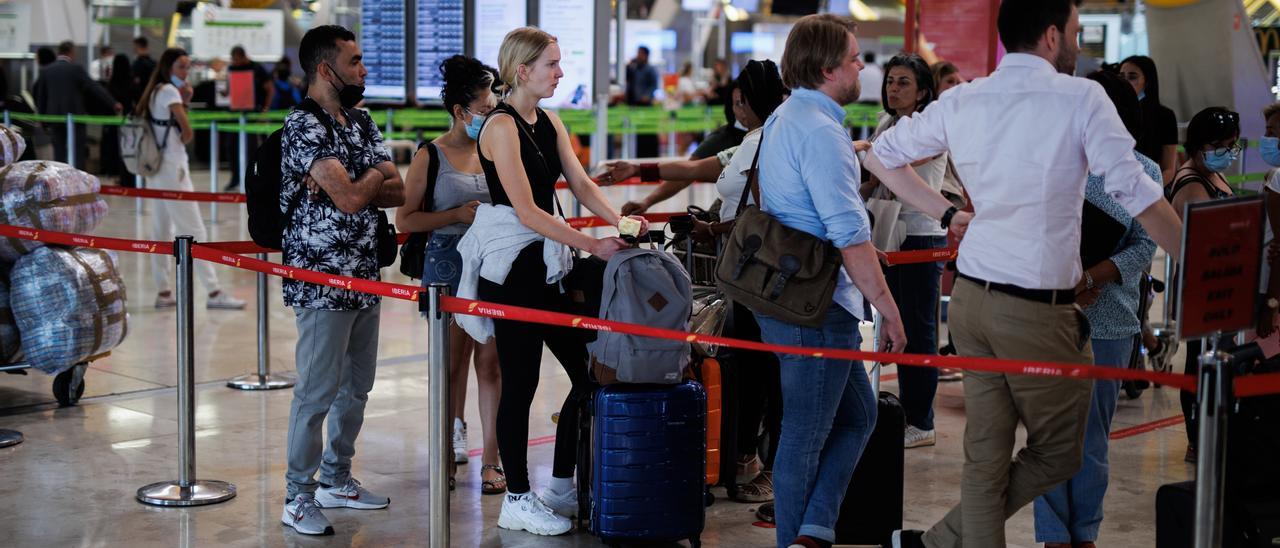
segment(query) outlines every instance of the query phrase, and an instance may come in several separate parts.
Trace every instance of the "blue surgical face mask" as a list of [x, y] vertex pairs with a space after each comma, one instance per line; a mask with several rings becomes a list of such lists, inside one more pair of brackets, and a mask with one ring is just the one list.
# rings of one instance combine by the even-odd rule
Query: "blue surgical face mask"
[[472, 114], [472, 120], [465, 126], [465, 130], [468, 136], [473, 140], [478, 140], [482, 126], [486, 118], [484, 115]]
[[1140, 92], [1139, 92], [1137, 96], [1139, 101], [1141, 101], [1145, 99], [1145, 90]]
[[1221, 172], [1226, 170], [1237, 159], [1238, 155], [1229, 151], [1210, 150], [1202, 152], [1206, 168], [1214, 172]]
[[174, 75], [170, 75], [170, 82], [176, 87], [181, 88], [186, 82], [182, 79], [181, 79]]
[[1260, 139], [1260, 152], [1262, 157], [1266, 163], [1274, 167], [1280, 167], [1280, 137], [1267, 137], [1265, 136]]

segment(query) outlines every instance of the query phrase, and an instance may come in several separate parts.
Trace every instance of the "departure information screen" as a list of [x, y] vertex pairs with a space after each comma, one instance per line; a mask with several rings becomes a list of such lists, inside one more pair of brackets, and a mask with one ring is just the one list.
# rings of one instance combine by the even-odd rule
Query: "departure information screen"
[[464, 0], [417, 0], [416, 63], [416, 97], [419, 102], [440, 102], [443, 83], [443, 78], [440, 68], [441, 63], [453, 55], [463, 54], [465, 45], [464, 28]]
[[360, 39], [363, 61], [367, 69], [365, 97], [375, 102], [404, 102], [406, 98], [408, 71], [405, 52], [407, 47], [407, 8], [405, 0], [362, 0]]
[[561, 56], [560, 66], [564, 74], [552, 96], [542, 102], [543, 107], [587, 109], [591, 107], [594, 92], [593, 81], [595, 54], [594, 34], [595, 28], [595, 0], [541, 0], [539, 4], [539, 20], [543, 29], [557, 37]]
[[528, 20], [527, 4], [525, 0], [475, 0], [475, 18], [473, 22], [475, 46], [473, 51], [476, 58], [486, 64], [496, 68], [499, 48], [506, 34], [512, 30], [526, 25]]

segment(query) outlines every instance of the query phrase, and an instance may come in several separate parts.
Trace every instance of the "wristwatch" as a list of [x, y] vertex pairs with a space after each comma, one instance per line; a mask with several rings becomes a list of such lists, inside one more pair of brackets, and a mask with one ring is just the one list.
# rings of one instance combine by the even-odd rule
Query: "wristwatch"
[[1084, 276], [1086, 284], [1086, 290], [1093, 290], [1095, 286], [1094, 280], [1091, 274], [1087, 271], [1085, 271]]
[[944, 230], [948, 228], [954, 216], [959, 210], [953, 206], [948, 208], [940, 219], [941, 226]]
[[1280, 309], [1280, 300], [1274, 297], [1267, 299], [1266, 303], [1267, 307], [1274, 310], [1276, 309]]

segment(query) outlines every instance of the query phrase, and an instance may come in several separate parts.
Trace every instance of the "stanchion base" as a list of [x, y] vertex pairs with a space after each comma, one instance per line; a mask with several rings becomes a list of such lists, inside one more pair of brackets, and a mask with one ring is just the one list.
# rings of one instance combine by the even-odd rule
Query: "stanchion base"
[[4, 448], [9, 447], [23, 443], [24, 437], [22, 433], [18, 431], [6, 429], [0, 429], [0, 448]]
[[227, 387], [240, 390], [273, 390], [293, 387], [297, 381], [295, 376], [284, 374], [274, 374], [260, 375], [256, 373], [253, 373], [234, 378], [227, 382]]
[[178, 481], [161, 482], [142, 487], [137, 492], [136, 497], [139, 502], [159, 506], [186, 507], [220, 503], [236, 496], [236, 487], [230, 483], [214, 480], [198, 480], [188, 487], [181, 487]]

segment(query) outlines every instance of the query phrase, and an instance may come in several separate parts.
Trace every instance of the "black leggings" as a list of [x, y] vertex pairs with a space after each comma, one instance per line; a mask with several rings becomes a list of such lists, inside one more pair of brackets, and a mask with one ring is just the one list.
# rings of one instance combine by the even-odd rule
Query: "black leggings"
[[[779, 361], [775, 353], [721, 348], [727, 363], [737, 369], [736, 377], [740, 387], [738, 404], [739, 408], [737, 455], [727, 455], [723, 457], [737, 459], [739, 455], [758, 454], [762, 456], [765, 471], [771, 471], [777, 450], [781, 427], [782, 407]], [[760, 330], [751, 312], [744, 306], [733, 302], [730, 321], [726, 328], [726, 333], [735, 338], [761, 342]], [[762, 421], [769, 443], [769, 447], [760, 447]]]
[[[578, 440], [578, 420], [581, 397], [590, 393], [584, 330], [495, 319], [495, 335], [502, 380], [501, 398], [497, 415], [497, 437], [500, 456], [507, 477], [508, 493], [520, 494], [530, 491], [527, 457], [530, 411], [538, 385], [543, 344], [547, 346], [568, 374], [572, 387], [562, 406], [556, 432], [553, 467], [553, 477], [573, 478]], [[496, 284], [481, 278], [478, 289], [481, 300], [517, 306], [570, 313], [568, 296], [561, 294], [558, 285], [547, 285], [541, 244], [534, 244], [522, 250], [504, 284]]]

